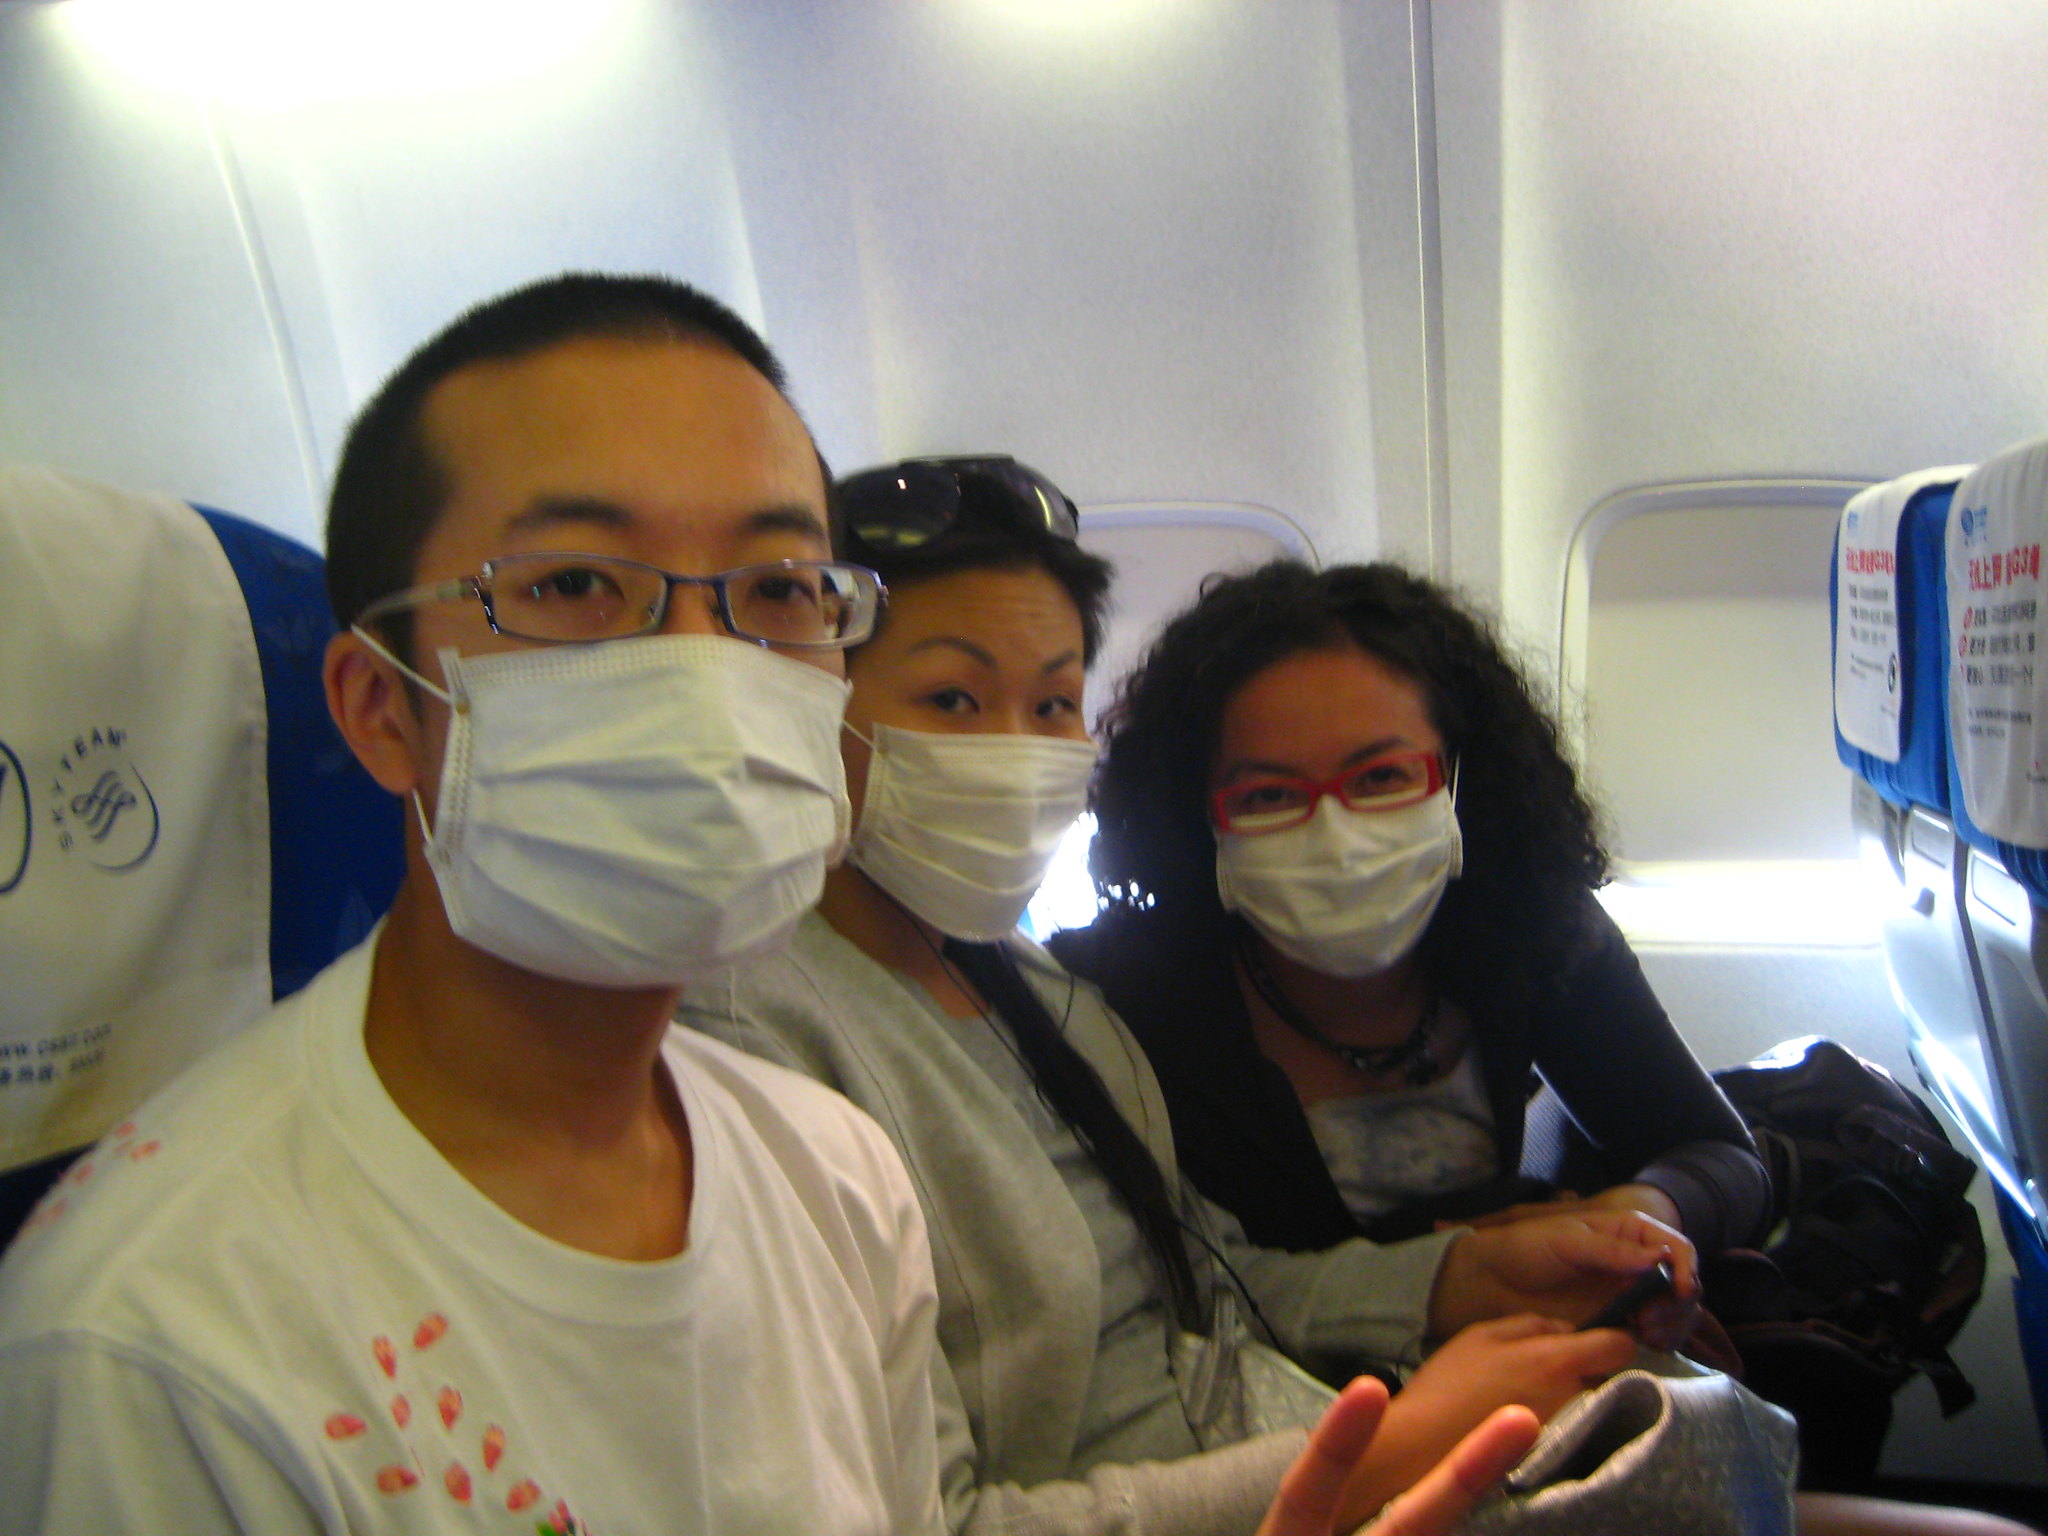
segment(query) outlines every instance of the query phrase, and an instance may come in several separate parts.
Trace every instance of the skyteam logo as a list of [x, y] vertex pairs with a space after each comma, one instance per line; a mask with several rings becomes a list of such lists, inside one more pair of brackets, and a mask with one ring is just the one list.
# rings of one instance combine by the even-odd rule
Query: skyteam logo
[[1988, 508], [1966, 508], [1959, 513], [1959, 520], [1963, 533], [1964, 547], [1984, 543], [1988, 536], [1990, 517]]
[[60, 760], [50, 795], [49, 812], [58, 847], [108, 873], [122, 873], [142, 865], [154, 850], [160, 831], [159, 810], [145, 779], [126, 751], [127, 731], [112, 727], [79, 734]]
[[32, 812], [26, 780], [18, 757], [4, 742], [0, 742], [0, 895], [5, 895], [19, 885], [26, 871], [32, 833]]

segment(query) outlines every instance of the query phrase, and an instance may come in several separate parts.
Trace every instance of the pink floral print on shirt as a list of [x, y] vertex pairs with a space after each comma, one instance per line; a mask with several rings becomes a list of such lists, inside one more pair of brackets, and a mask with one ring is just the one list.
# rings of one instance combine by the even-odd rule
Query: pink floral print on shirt
[[19, 1230], [17, 1237], [23, 1238], [58, 1221], [71, 1209], [73, 1195], [79, 1192], [98, 1174], [109, 1175], [121, 1164], [144, 1162], [162, 1150], [162, 1143], [154, 1138], [142, 1138], [135, 1121], [125, 1121], [108, 1134], [101, 1143], [76, 1161], [46, 1193]]
[[[407, 1330], [377, 1335], [369, 1341], [368, 1356], [378, 1379], [402, 1388], [373, 1417], [343, 1409], [329, 1413], [321, 1423], [322, 1436], [338, 1446], [353, 1442], [347, 1455], [381, 1494], [392, 1497], [442, 1496], [480, 1510], [495, 1507], [521, 1520], [507, 1522], [507, 1529], [532, 1530], [539, 1536], [589, 1536], [561, 1499], [532, 1527], [524, 1523], [547, 1496], [541, 1485], [506, 1462], [511, 1445], [504, 1427], [494, 1422], [477, 1423], [462, 1389], [433, 1368], [437, 1345], [451, 1332], [447, 1316], [432, 1311]], [[415, 1413], [415, 1400], [432, 1405], [431, 1413]], [[409, 1340], [409, 1349], [394, 1342], [394, 1338]]]

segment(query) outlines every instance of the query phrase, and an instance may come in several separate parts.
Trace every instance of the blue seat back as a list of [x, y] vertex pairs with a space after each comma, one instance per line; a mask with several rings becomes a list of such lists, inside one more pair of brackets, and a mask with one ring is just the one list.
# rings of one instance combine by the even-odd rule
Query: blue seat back
[[267, 748], [272, 871], [270, 948], [273, 998], [287, 997], [364, 936], [388, 907], [403, 871], [402, 802], [376, 786], [343, 742], [327, 710], [321, 670], [326, 645], [335, 632], [324, 584], [324, 563], [314, 551], [266, 528], [212, 508], [197, 507], [221, 543], [246, 599], [263, 677], [270, 730]]
[[[1896, 882], [1888, 892], [1882, 934], [1888, 972], [1907, 1024], [1908, 1044], [1929, 1086], [1949, 1109], [1967, 1114], [1976, 1100], [1955, 1085], [1983, 1077], [1982, 1010], [1960, 906], [1961, 850], [1949, 821], [1950, 759], [1946, 720], [1947, 670], [1944, 531], [1961, 470], [1908, 476], [1858, 495], [1844, 510], [1830, 571], [1831, 624], [1836, 652], [1835, 740], [1839, 759], [1855, 773], [1851, 817], [1865, 846], [1881, 850]], [[1887, 757], [1869, 746], [1885, 733], [1877, 699], [1896, 704], [1897, 757]], [[1965, 1120], [1965, 1131], [1980, 1149], [2002, 1135], [2002, 1125], [1978, 1114]], [[1861, 745], [1848, 739], [1841, 726], [1845, 709], [1862, 708]], [[1855, 540], [1861, 571], [1844, 572], [1844, 547], [1860, 518], [1867, 518]], [[1890, 506], [1899, 510], [1891, 544], [1872, 537]], [[1888, 637], [1883, 628], [1887, 608], [1897, 620]], [[1845, 691], [1859, 687], [1869, 696], [1845, 700]], [[1844, 625], [1861, 626], [1860, 634], [1844, 635]]]
[[[1996, 1144], [1986, 1150], [1986, 1161], [2018, 1208], [2027, 1212], [2037, 1229], [2048, 1223], [2048, 981], [2042, 944], [2048, 933], [2048, 832], [2042, 763], [2048, 755], [2048, 730], [2031, 680], [2036, 666], [2048, 666], [2039, 552], [2048, 535], [2048, 440], [2018, 445], [1986, 461], [1959, 487], [1949, 527], [1945, 575], [1948, 627], [1944, 638], [1950, 681], [1950, 796], [1953, 824], [1965, 848], [1959, 900], [1982, 996], [1985, 1025], [1985, 1096], [2003, 1125]], [[1989, 820], [2010, 836], [1987, 830]]]

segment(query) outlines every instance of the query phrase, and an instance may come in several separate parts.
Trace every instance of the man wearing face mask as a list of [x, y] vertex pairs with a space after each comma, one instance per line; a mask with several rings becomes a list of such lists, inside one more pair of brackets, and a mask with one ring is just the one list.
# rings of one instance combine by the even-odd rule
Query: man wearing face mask
[[782, 942], [844, 845], [849, 815], [837, 740], [846, 694], [840, 650], [871, 630], [881, 594], [874, 573], [831, 560], [821, 462], [760, 339], [713, 300], [662, 280], [567, 276], [475, 309], [414, 356], [363, 411], [342, 455], [331, 509], [328, 574], [342, 628], [327, 657], [328, 700], [346, 739], [379, 783], [411, 804], [407, 878], [378, 933], [119, 1128], [37, 1212], [0, 1276], [0, 1530], [64, 1533], [264, 1531], [931, 1531], [940, 1523], [929, 1388], [932, 1288], [923, 1224], [900, 1163], [872, 1124], [835, 1095], [669, 1024], [690, 977]]
[[[934, 1284], [920, 1213], [902, 1165], [875, 1125], [836, 1094], [670, 1025], [685, 982], [784, 942], [847, 838], [841, 650], [872, 632], [881, 592], [873, 572], [830, 559], [822, 465], [760, 338], [715, 301], [665, 279], [583, 276], [541, 282], [473, 310], [415, 355], [367, 406], [344, 448], [329, 521], [329, 585], [344, 628], [326, 661], [330, 705], [352, 750], [411, 809], [406, 882], [376, 935], [117, 1128], [37, 1211], [0, 1269], [0, 1521], [3, 1536], [642, 1531], [931, 1533], [942, 1525], [932, 1404]], [[1328, 1536], [1347, 1472], [1373, 1438], [1386, 1394], [1361, 1383], [1308, 1434], [1259, 1536]], [[1374, 1536], [1442, 1536], [1530, 1445], [1533, 1420], [1504, 1411], [1397, 1500]]]

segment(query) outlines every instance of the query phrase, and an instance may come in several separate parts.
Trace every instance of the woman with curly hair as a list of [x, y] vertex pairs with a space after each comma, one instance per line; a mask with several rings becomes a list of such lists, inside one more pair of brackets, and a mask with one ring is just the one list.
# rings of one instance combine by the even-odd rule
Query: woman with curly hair
[[[1238, 1216], [1254, 1241], [1299, 1251], [1363, 1232], [1384, 1240], [1528, 1203], [1638, 1210], [1685, 1232], [1703, 1253], [1749, 1240], [1765, 1210], [1767, 1179], [1745, 1127], [1674, 1030], [1622, 936], [1592, 895], [1608, 869], [1594, 814], [1532, 689], [1485, 624], [1436, 585], [1390, 563], [1316, 570], [1286, 560], [1215, 582], [1162, 633], [1105, 718], [1093, 867], [1106, 908], [1092, 927], [1056, 936], [1050, 947], [1067, 967], [1096, 983], [1147, 1048], [1170, 1107], [1181, 1165], [1202, 1191]], [[1532, 1072], [1548, 1089], [1531, 1102]]]

